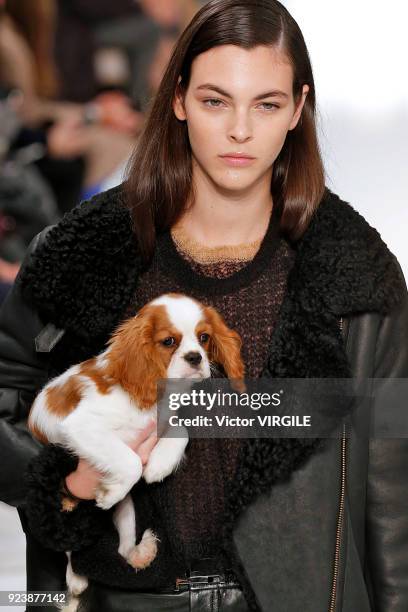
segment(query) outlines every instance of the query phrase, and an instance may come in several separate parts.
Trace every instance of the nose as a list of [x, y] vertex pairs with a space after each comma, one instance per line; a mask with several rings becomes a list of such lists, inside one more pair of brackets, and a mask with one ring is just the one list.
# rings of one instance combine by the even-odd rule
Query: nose
[[202, 357], [200, 353], [196, 351], [191, 351], [187, 353], [186, 353], [183, 358], [191, 365], [195, 366], [199, 365], [202, 360]]
[[252, 132], [251, 119], [245, 111], [246, 110], [237, 111], [233, 118], [232, 123], [229, 130], [229, 138], [233, 141], [239, 143], [243, 143], [252, 138]]

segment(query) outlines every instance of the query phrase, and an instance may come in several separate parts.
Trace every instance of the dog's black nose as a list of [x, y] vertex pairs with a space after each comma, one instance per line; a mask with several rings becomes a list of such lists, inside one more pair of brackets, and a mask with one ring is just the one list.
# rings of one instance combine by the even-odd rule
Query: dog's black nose
[[190, 364], [194, 366], [199, 365], [202, 359], [202, 357], [200, 353], [195, 351], [190, 351], [184, 355], [184, 359]]

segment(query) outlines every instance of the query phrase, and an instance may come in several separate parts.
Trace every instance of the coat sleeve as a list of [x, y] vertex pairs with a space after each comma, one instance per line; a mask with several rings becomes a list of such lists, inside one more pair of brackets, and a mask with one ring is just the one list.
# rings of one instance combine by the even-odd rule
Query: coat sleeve
[[[405, 612], [408, 607], [408, 420], [407, 418], [400, 438], [394, 437], [388, 439], [377, 437], [375, 432], [369, 443], [369, 468], [367, 488], [367, 556], [376, 612]], [[408, 383], [408, 298], [405, 284], [405, 294], [399, 305], [382, 319], [377, 340], [375, 360], [375, 374], [377, 389], [374, 411], [387, 411], [396, 384], [392, 379], [406, 379], [404, 383]]]
[[33, 437], [27, 426], [28, 413], [36, 394], [49, 379], [49, 353], [36, 352], [35, 340], [45, 326], [35, 309], [22, 296], [20, 280], [29, 259], [39, 244], [45, 239], [48, 228], [35, 237], [29, 247], [19, 274], [0, 311], [0, 500], [18, 508], [24, 530], [42, 543], [45, 547], [57, 550], [75, 550], [90, 543], [101, 531], [109, 513], [97, 508], [93, 501], [80, 502], [76, 508], [70, 512], [63, 511], [60, 489], [61, 478], [76, 469], [78, 459], [60, 446], [54, 445], [45, 446]]
[[59, 445], [50, 444], [44, 447], [38, 456], [31, 461], [24, 476], [27, 492], [24, 507], [25, 516], [30, 533], [46, 547], [58, 551], [75, 551], [88, 546], [95, 542], [111, 525], [113, 509], [105, 511], [96, 506], [94, 500], [84, 501], [79, 502], [73, 510], [67, 511], [63, 509], [61, 487], [62, 479], [77, 468], [78, 458]]
[[47, 380], [48, 367], [45, 355], [36, 353], [34, 343], [34, 339], [44, 326], [38, 315], [24, 302], [21, 295], [20, 278], [27, 261], [45, 234], [45, 230], [34, 238], [30, 245], [19, 273], [1, 308], [0, 315], [0, 500], [8, 504], [18, 506], [24, 502], [25, 492], [22, 476], [30, 460], [38, 454], [42, 446], [31, 434], [27, 428], [27, 419], [30, 407], [36, 393]]

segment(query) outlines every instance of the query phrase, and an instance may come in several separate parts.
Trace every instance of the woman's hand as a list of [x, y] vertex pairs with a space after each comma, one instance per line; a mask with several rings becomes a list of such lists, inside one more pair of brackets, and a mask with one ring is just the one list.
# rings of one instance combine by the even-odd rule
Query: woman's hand
[[[74, 495], [82, 499], [87, 500], [95, 499], [95, 491], [103, 476], [103, 474], [90, 465], [88, 461], [80, 459], [76, 470], [68, 475], [65, 480], [68, 490]], [[157, 442], [156, 427], [156, 421], [152, 420], [145, 428], [139, 431], [133, 440], [127, 443], [132, 450], [140, 456], [143, 466], [147, 464], [151, 451]]]

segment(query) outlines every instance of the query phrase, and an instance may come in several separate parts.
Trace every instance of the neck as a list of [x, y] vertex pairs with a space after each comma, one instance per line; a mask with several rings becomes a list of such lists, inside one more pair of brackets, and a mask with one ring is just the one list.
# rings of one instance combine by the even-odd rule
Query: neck
[[255, 186], [251, 185], [250, 189], [233, 193], [229, 190], [222, 190], [201, 173], [194, 175], [195, 198], [183, 214], [174, 227], [181, 228], [194, 240], [210, 247], [225, 246], [231, 246], [249, 243], [262, 239], [267, 230], [273, 206], [272, 196], [270, 192], [270, 178]]

